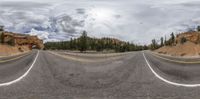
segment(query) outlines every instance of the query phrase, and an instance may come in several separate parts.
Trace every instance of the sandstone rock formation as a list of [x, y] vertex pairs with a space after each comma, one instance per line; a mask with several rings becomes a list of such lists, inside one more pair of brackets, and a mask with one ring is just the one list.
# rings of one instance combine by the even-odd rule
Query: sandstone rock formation
[[[176, 37], [176, 41], [174, 45], [172, 46], [165, 46], [160, 48], [154, 51], [162, 54], [165, 54], [175, 56], [200, 56], [200, 32], [196, 31], [193, 32], [187, 32], [179, 34]], [[184, 43], [183, 41], [184, 38]]]
[[176, 38], [176, 42], [177, 44], [181, 43], [181, 39], [185, 38], [186, 40], [192, 42], [196, 44], [200, 44], [200, 32], [186, 32], [184, 33], [178, 34]]
[[23, 34], [19, 34], [10, 32], [2, 31], [1, 34], [1, 41], [0, 39], [1, 43], [12, 45], [16, 46], [20, 46], [27, 45], [31, 48], [29, 49], [35, 48], [42, 49], [44, 48], [43, 41], [44, 40], [40, 40], [37, 36], [32, 36]]

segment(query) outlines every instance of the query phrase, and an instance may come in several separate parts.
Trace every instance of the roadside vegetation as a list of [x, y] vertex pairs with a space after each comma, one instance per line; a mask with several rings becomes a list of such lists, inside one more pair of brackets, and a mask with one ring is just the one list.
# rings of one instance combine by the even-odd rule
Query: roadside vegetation
[[[168, 39], [165, 38], [167, 37], [161, 37], [160, 40], [153, 39], [149, 47], [150, 47], [151, 50], [155, 50], [160, 48], [164, 46], [176, 46], [178, 44], [183, 44], [187, 42], [188, 41], [190, 41], [196, 44], [200, 44], [200, 37], [192, 38], [192, 36], [196, 36], [196, 34], [199, 34], [200, 34], [200, 26], [197, 26], [196, 30], [189, 30], [186, 32], [178, 34], [175, 36], [176, 35], [172, 32], [170, 35], [170, 38]], [[196, 41], [195, 41], [191, 39], [196, 39]], [[188, 34], [189, 32], [190, 36]], [[180, 35], [182, 36], [179, 36]], [[197, 35], [198, 36], [200, 35]]]
[[52, 42], [46, 42], [44, 45], [46, 50], [79, 50], [80, 52], [84, 52], [89, 50], [90, 51], [99, 51], [97, 52], [104, 51], [108, 51], [121, 52], [134, 51], [147, 50], [148, 48], [148, 46], [144, 45], [139, 45], [128, 42], [123, 41], [113, 38], [94, 38], [87, 36], [87, 32], [85, 30], [79, 38], [73, 39], [71, 37], [70, 41], [66, 41]]
[[0, 43], [3, 43], [3, 39], [2, 32], [4, 31], [4, 27], [2, 26], [0, 26]]
[[150, 44], [150, 49], [154, 51], [159, 53], [164, 54], [175, 56], [200, 56], [200, 26], [199, 26], [195, 29], [197, 30], [189, 30], [186, 32], [180, 33], [175, 36], [174, 33], [171, 33], [170, 38], [167, 40], [162, 37], [161, 38], [160, 40], [153, 39], [151, 45]]
[[[170, 37], [167, 41], [166, 36], [164, 40], [164, 37], [161, 37], [160, 40], [153, 39], [150, 45], [150, 49], [153, 50], [155, 50], [164, 46], [171, 46], [175, 45], [175, 40], [176, 38], [173, 32], [170, 34]], [[159, 44], [159, 42], [160, 42], [160, 43]]]

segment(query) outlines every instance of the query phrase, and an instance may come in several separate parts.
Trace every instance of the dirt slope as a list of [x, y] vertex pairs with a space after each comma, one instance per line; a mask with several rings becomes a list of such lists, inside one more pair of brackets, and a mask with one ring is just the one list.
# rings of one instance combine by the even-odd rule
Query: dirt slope
[[155, 52], [162, 53], [162, 54], [166, 54], [174, 56], [200, 56], [200, 44], [196, 44], [191, 42], [187, 42], [183, 44], [178, 44], [175, 46], [165, 46], [159, 49], [155, 50]]
[[25, 52], [30, 51], [29, 47], [27, 46], [16, 46], [2, 45], [0, 43], [0, 57], [5, 56], [10, 56], [19, 54]]

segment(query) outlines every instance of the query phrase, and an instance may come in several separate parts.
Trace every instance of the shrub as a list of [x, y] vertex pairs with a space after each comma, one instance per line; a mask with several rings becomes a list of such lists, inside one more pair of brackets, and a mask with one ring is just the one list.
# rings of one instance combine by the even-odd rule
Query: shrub
[[184, 37], [182, 37], [181, 40], [181, 44], [183, 44], [188, 40]]

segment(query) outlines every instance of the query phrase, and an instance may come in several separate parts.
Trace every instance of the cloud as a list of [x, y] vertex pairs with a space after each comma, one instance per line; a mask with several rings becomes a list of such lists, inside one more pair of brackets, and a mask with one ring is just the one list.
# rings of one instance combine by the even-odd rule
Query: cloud
[[76, 13], [81, 14], [85, 14], [86, 12], [84, 8], [79, 8], [75, 10], [78, 12]]
[[42, 3], [30, 2], [24, 2], [20, 1], [16, 2], [17, 1], [11, 2], [4, 2], [6, 1], [0, 3], [1, 8], [6, 8], [11, 9], [15, 10], [13, 9], [24, 10], [36, 9], [39, 8], [48, 6], [50, 5], [46, 3]]
[[10, 31], [35, 35], [37, 35], [46, 41], [68, 40], [72, 37], [78, 37], [83, 30], [87, 30], [89, 36], [99, 37], [103, 37], [107, 36], [114, 37], [124, 40], [128, 41], [132, 41], [138, 43], [146, 44], [150, 43], [151, 39], [156, 38], [158, 39], [162, 36], [168, 35], [172, 32], [178, 33], [195, 27], [200, 24], [199, 13], [200, 9], [199, 8], [200, 2], [197, 0], [162, 0], [158, 1], [152, 0], [124, 0], [126, 1], [118, 0], [113, 1], [111, 0], [80, 0], [76, 1], [70, 0], [67, 1], [63, 0], [54, 0], [50, 1], [46, 0], [10, 0], [8, 1], [0, 1], [0, 24], [5, 25], [7, 31]]

